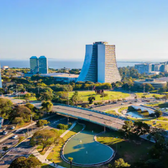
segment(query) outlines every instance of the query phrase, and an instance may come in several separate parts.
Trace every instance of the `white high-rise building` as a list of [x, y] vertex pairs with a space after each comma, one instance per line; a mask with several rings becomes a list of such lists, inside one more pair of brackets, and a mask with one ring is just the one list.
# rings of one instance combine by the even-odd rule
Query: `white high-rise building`
[[0, 66], [0, 88], [2, 88], [2, 84], [1, 73], [1, 64]]
[[47, 74], [48, 72], [48, 61], [46, 57], [44, 56], [40, 56], [39, 59], [39, 74]]
[[108, 43], [107, 42], [103, 42], [99, 41], [101, 42], [96, 42], [92, 44], [88, 45], [86, 45], [86, 49], [85, 58], [81, 72], [77, 80], [78, 81], [88, 81], [104, 83], [111, 83], [122, 80], [118, 70], [116, 60], [115, 49], [115, 45], [108, 45]]

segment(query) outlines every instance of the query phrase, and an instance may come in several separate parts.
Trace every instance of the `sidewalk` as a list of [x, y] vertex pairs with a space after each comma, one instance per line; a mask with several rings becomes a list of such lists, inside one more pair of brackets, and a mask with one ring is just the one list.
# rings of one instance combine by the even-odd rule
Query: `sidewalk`
[[[42, 161], [40, 162], [45, 163], [50, 165], [54, 167], [55, 167], [57, 166], [54, 166], [54, 163], [50, 162], [52, 161], [49, 161], [46, 159], [49, 154], [52, 150], [54, 146], [55, 145], [51, 145], [44, 155], [41, 155], [37, 150], [36, 148], [32, 153], [35, 157], [39, 159], [39, 161]], [[69, 131], [73, 129], [76, 124], [76, 122], [74, 122], [70, 128], [63, 133], [60, 137], [63, 138]], [[56, 167], [58, 168], [64, 168], [62, 166], [58, 166]]]

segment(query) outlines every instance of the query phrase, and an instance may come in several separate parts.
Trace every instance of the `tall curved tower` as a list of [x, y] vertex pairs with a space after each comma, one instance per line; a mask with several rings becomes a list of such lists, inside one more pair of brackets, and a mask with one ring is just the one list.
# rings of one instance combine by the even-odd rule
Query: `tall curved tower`
[[85, 58], [81, 72], [77, 80], [78, 81], [88, 81], [104, 83], [111, 83], [122, 80], [118, 70], [116, 62], [115, 49], [115, 45], [108, 45], [108, 43], [106, 42], [96, 42], [92, 44], [94, 45], [86, 45]]

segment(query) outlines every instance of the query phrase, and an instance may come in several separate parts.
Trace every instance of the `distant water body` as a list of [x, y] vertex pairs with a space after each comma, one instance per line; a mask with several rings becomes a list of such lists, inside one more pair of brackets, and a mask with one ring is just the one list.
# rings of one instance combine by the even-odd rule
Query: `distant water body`
[[[48, 63], [49, 68], [60, 69], [60, 68], [64, 68], [64, 67], [72, 69], [72, 68], [76, 69], [74, 68], [82, 68], [83, 62], [84, 61], [63, 61], [49, 60]], [[23, 68], [28, 68], [30, 67], [29, 62], [30, 61], [24, 60], [0, 60], [1, 67], [4, 66], [9, 66], [10, 68], [14, 67]], [[134, 66], [135, 64], [142, 63], [142, 62], [126, 61], [117, 61], [117, 66], [120, 67]]]

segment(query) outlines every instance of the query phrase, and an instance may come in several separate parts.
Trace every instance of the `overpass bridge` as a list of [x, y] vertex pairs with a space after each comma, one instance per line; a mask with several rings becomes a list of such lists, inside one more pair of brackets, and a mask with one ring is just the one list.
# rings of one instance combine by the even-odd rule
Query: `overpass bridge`
[[76, 106], [58, 105], [54, 105], [53, 107], [53, 111], [61, 115], [65, 115], [67, 116], [76, 118], [87, 121], [110, 128], [110, 129], [114, 129], [116, 130], [121, 129], [124, 124], [124, 121], [129, 119], [119, 116], [117, 116], [103, 112], [89, 109], [77, 107]]

